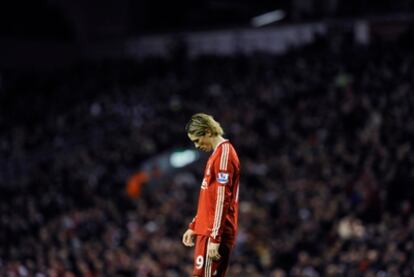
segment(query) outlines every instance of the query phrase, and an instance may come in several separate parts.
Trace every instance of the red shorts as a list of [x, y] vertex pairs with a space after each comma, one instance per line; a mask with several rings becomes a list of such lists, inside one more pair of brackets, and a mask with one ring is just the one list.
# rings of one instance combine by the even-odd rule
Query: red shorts
[[224, 241], [221, 242], [219, 248], [219, 253], [221, 257], [219, 260], [215, 261], [207, 257], [207, 248], [209, 240], [210, 240], [208, 236], [197, 235], [196, 237], [194, 255], [194, 265], [193, 276], [206, 277], [224, 277], [229, 264], [230, 253], [232, 249], [233, 243]]

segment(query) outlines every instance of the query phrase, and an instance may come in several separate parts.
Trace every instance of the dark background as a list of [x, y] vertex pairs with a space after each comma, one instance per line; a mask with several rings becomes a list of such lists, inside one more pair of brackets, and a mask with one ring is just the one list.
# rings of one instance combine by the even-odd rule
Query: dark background
[[86, 37], [90, 40], [100, 40], [153, 33], [189, 30], [200, 30], [217, 29], [231, 27], [249, 27], [251, 17], [273, 10], [280, 9], [286, 11], [286, 17], [282, 23], [324, 20], [338, 18], [346, 18], [365, 17], [396, 14], [409, 14], [413, 12], [414, 6], [412, 1], [407, 0], [389, 1], [391, 0], [373, 1], [368, 0], [360, 1], [324, 0], [302, 1], [272, 1], [268, 0], [248, 1], [235, 1], [231, 0], [217, 1], [206, 0], [198, 1], [136, 1], [130, 0], [112, 1], [108, 0], [102, 1], [68, 1], [58, 0], [26, 1], [3, 1], [0, 5], [0, 36], [4, 38], [47, 39], [54, 40], [75, 41]]
[[[238, 151], [242, 165], [239, 233], [228, 276], [414, 276], [414, 217], [412, 213], [414, 166], [412, 139], [414, 132], [414, 89], [413, 1], [179, 1], [48, 1], [1, 1], [0, 11], [0, 276], [191, 276], [193, 252], [182, 245], [181, 237], [195, 212], [203, 165], [207, 156], [180, 170], [162, 168], [159, 159], [179, 149], [193, 149], [183, 129], [191, 115], [197, 112], [211, 113], [222, 125], [226, 134]], [[241, 30], [274, 32], [314, 23], [325, 25], [327, 31], [315, 35], [312, 41], [276, 53], [260, 50], [219, 55], [213, 52], [192, 56], [186, 39], [206, 31], [224, 30], [231, 34]], [[128, 55], [124, 48], [133, 40], [140, 41], [156, 35], [175, 38], [166, 55], [138, 55]], [[282, 10], [287, 14], [282, 20], [261, 28], [252, 28], [251, 17], [276, 9]], [[127, 184], [138, 185], [129, 177], [144, 173], [149, 179], [142, 183], [141, 193], [136, 195], [127, 190]], [[368, 41], [357, 40], [358, 21], [367, 28]]]

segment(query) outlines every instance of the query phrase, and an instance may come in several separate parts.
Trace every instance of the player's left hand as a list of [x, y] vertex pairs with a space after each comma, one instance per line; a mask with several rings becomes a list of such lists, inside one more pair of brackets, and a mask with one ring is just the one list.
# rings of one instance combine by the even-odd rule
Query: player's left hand
[[221, 257], [218, 250], [219, 250], [219, 248], [220, 244], [218, 243], [209, 242], [208, 249], [208, 257], [209, 257], [213, 260], [219, 260]]

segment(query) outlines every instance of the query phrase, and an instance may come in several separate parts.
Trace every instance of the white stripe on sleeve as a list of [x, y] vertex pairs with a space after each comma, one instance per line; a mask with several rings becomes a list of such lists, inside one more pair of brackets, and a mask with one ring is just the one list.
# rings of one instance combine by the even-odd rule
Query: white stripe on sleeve
[[225, 187], [223, 186], [218, 186], [217, 191], [217, 199], [215, 211], [215, 217], [212, 232], [212, 237], [215, 239], [218, 234], [218, 231], [220, 227], [222, 216], [223, 211], [224, 199]]

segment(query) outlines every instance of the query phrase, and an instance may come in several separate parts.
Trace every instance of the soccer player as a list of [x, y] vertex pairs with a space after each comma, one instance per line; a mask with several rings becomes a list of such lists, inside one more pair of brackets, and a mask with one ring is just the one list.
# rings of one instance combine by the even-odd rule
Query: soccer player
[[196, 148], [208, 152], [212, 151], [206, 165], [199, 195], [197, 213], [192, 222], [189, 224], [188, 229], [184, 234], [182, 240], [184, 245], [190, 247], [195, 245], [194, 256], [194, 266], [193, 275], [196, 276], [208, 277], [212, 276], [221, 277], [225, 275], [229, 262], [230, 254], [235, 242], [238, 223], [238, 204], [239, 184], [240, 166], [238, 157], [236, 152], [232, 145], [228, 140], [223, 138], [223, 131], [219, 123], [214, 120], [212, 116], [205, 114], [199, 113], [192, 116], [186, 127], [187, 134], [189, 138], [194, 144]]

